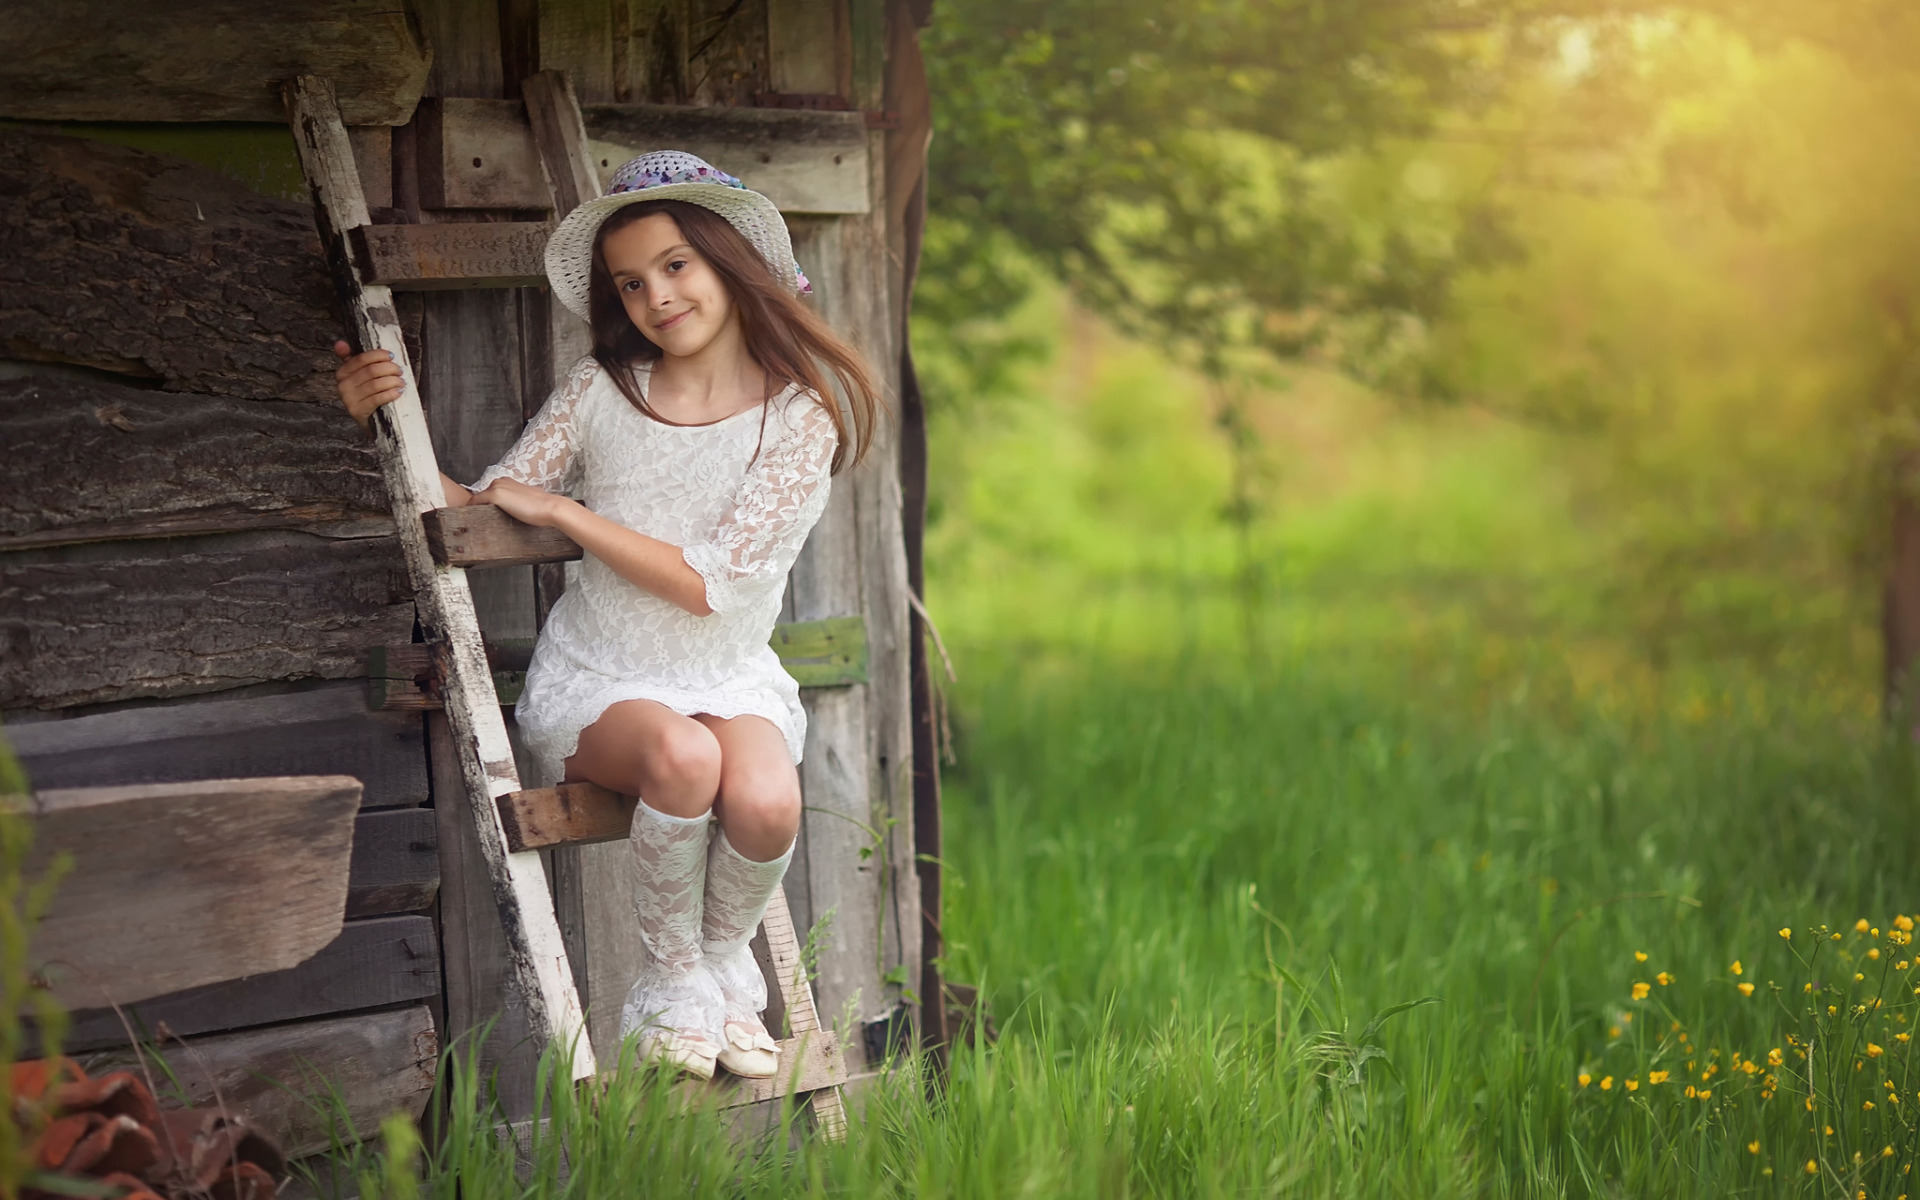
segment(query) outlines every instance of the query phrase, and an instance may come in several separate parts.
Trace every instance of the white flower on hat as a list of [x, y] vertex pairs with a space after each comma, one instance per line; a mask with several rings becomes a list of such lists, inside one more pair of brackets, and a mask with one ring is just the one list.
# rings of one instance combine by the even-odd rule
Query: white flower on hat
[[572, 313], [590, 320], [588, 299], [593, 247], [600, 225], [615, 211], [632, 203], [667, 198], [699, 205], [725, 218], [759, 253], [775, 276], [800, 294], [811, 293], [811, 287], [794, 258], [790, 234], [776, 206], [768, 198], [698, 157], [681, 151], [654, 151], [629, 160], [614, 173], [605, 195], [582, 203], [561, 222], [548, 241], [545, 254], [546, 271], [554, 294]]

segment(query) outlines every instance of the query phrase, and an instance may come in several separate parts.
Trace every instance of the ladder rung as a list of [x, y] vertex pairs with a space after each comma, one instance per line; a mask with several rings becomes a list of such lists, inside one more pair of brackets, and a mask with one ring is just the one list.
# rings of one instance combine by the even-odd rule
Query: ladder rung
[[489, 503], [431, 510], [422, 514], [428, 545], [436, 563], [464, 568], [518, 566], [580, 559], [583, 553], [579, 545], [555, 528], [526, 525]]
[[509, 850], [515, 852], [617, 840], [628, 837], [637, 800], [591, 783], [571, 783], [549, 788], [519, 790], [500, 795], [496, 801]]
[[712, 1090], [719, 1108], [732, 1108], [792, 1095], [803, 1097], [812, 1092], [845, 1084], [848, 1077], [835, 1035], [831, 1030], [823, 1029], [780, 1041], [781, 1072], [772, 1078], [744, 1079], [719, 1070], [710, 1083], [688, 1080], [679, 1085], [687, 1095], [697, 1096]]
[[544, 247], [552, 227], [544, 222], [461, 222], [429, 225], [401, 224], [360, 226], [350, 231], [349, 244], [363, 280], [402, 290], [430, 290], [544, 285]]

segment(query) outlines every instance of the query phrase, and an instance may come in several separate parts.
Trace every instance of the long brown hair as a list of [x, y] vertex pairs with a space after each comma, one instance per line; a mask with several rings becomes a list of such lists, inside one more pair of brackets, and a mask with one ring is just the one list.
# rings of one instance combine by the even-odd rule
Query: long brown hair
[[[632, 404], [647, 416], [653, 416], [631, 372], [632, 366], [659, 361], [664, 352], [641, 332], [625, 309], [604, 258], [603, 243], [609, 233], [650, 215], [665, 214], [675, 221], [685, 239], [719, 274], [738, 312], [748, 353], [774, 380], [812, 391], [832, 418], [838, 437], [830, 471], [859, 463], [869, 449], [880, 404], [877, 384], [862, 357], [792, 293], [788, 281], [776, 280], [760, 254], [725, 218], [696, 204], [664, 199], [633, 203], [618, 210], [601, 225], [594, 242], [589, 288], [593, 355]], [[851, 434], [832, 385], [836, 380], [846, 395], [851, 413]]]

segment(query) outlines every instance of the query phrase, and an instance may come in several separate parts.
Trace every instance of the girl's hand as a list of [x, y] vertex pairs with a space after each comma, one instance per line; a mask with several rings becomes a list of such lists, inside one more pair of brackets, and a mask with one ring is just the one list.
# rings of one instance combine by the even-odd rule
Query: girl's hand
[[493, 504], [520, 521], [537, 526], [553, 526], [558, 524], [565, 509], [576, 503], [568, 498], [506, 478], [496, 480], [485, 489], [473, 494], [471, 502]]
[[349, 344], [342, 340], [334, 342], [333, 351], [342, 361], [336, 372], [336, 382], [343, 403], [349, 413], [364, 430], [368, 428], [371, 415], [376, 409], [399, 398], [404, 390], [404, 375], [390, 352], [380, 349], [352, 356]]

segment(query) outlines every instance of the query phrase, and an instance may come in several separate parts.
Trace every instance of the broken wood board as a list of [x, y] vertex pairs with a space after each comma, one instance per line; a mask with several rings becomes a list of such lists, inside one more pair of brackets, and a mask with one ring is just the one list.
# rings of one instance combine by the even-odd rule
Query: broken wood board
[[396, 537], [340, 539], [287, 531], [260, 531], [30, 549], [0, 555], [0, 663], [0, 709], [57, 708], [214, 692], [273, 680], [360, 677], [365, 646], [405, 640], [414, 626], [412, 591]]
[[166, 392], [125, 386], [82, 371], [47, 364], [17, 378], [0, 379], [0, 443], [8, 447], [8, 486], [0, 492], [0, 552], [85, 542], [182, 536], [259, 529], [288, 529], [334, 537], [390, 537], [394, 527], [371, 447], [336, 406]]
[[544, 251], [552, 227], [544, 222], [460, 222], [429, 225], [367, 225], [349, 231], [348, 242], [363, 279], [399, 290], [445, 290], [545, 285]]
[[436, 564], [462, 568], [518, 566], [579, 559], [583, 553], [579, 545], [556, 528], [526, 525], [492, 504], [470, 504], [458, 507], [436, 507], [421, 514], [427, 545]]
[[279, 86], [297, 73], [321, 73], [337, 80], [347, 124], [399, 126], [408, 120], [426, 84], [432, 53], [403, 7], [384, 0], [197, 0], [189, 11], [169, 4], [132, 4], [119, 0], [64, 0], [58, 4], [10, 0], [0, 8], [0, 22], [7, 30], [7, 53], [0, 61], [0, 118], [71, 121], [272, 122], [284, 120]]
[[301, 964], [334, 940], [343, 920], [355, 815], [360, 806], [361, 785], [349, 776], [308, 776], [40, 791], [31, 800], [33, 847], [27, 871], [38, 878], [55, 856], [70, 856], [72, 863], [33, 939], [31, 957], [59, 1001], [69, 1009], [120, 1004]]
[[428, 807], [363, 811], [354, 823], [351, 861], [345, 914], [348, 919], [423, 911], [433, 903], [439, 889], [440, 873], [436, 817]]
[[9, 720], [6, 735], [34, 787], [67, 788], [288, 774], [343, 774], [355, 776], [363, 786], [363, 807], [425, 804], [429, 791], [421, 725], [417, 714], [367, 712], [362, 684], [344, 680], [267, 694], [248, 691], [58, 718]]
[[[440, 993], [439, 947], [432, 918], [412, 914], [346, 922], [338, 936], [318, 953], [296, 967], [139, 1001], [125, 1009], [137, 1035], [150, 1036], [163, 1021], [171, 1033], [182, 1037], [260, 1026], [313, 1017], [425, 1000]], [[128, 1044], [125, 1029], [112, 1009], [77, 1010], [62, 1045], [69, 1053]]]
[[[333, 1150], [335, 1138], [377, 1138], [383, 1120], [397, 1113], [419, 1118], [433, 1089], [440, 1043], [428, 1006], [414, 1005], [394, 1010], [319, 1019], [261, 1029], [165, 1042], [153, 1050], [179, 1088], [160, 1085], [162, 1105], [223, 1106], [272, 1136], [289, 1159]], [[139, 1069], [133, 1053], [121, 1049], [82, 1056], [82, 1067], [95, 1075], [118, 1069]], [[329, 1119], [337, 1112], [342, 1119], [337, 1130]]]

